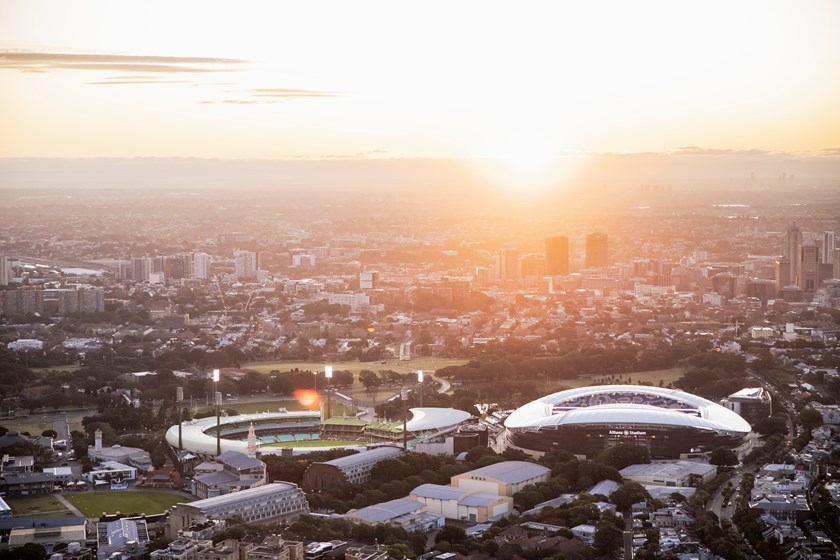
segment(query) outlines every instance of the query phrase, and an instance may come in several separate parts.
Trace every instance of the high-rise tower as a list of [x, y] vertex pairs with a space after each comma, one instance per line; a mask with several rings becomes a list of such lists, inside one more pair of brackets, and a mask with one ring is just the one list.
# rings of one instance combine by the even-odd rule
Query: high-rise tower
[[836, 248], [836, 235], [834, 231], [826, 231], [823, 233], [822, 256], [822, 263], [827, 264], [834, 264], [834, 252]]
[[552, 276], [564, 276], [569, 274], [569, 242], [568, 237], [562, 236], [552, 236], [545, 239], [545, 258], [546, 274]]
[[599, 233], [590, 233], [586, 235], [585, 248], [585, 268], [605, 268], [608, 264], [608, 239], [607, 234]]
[[803, 238], [801, 230], [794, 222], [787, 230], [784, 237], [783, 248], [783, 258], [790, 262], [789, 277], [786, 282], [782, 279], [784, 285], [794, 285], [802, 287], [802, 248]]
[[497, 277], [501, 280], [516, 280], [519, 276], [519, 257], [517, 249], [513, 248], [504, 248], [499, 251], [497, 263]]

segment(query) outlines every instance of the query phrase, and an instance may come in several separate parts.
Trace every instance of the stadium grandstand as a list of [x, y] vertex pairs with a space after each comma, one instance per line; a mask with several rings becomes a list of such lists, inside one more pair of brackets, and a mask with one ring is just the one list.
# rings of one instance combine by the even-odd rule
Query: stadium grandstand
[[745, 420], [730, 410], [711, 401], [682, 391], [648, 386], [607, 385], [571, 389], [543, 397], [518, 408], [505, 419], [506, 439], [508, 446], [539, 453], [555, 449], [562, 449], [579, 456], [591, 457], [608, 447], [623, 443], [635, 444], [647, 448], [654, 459], [672, 459], [700, 451], [710, 451], [720, 446], [735, 447], [750, 433], [751, 427]]

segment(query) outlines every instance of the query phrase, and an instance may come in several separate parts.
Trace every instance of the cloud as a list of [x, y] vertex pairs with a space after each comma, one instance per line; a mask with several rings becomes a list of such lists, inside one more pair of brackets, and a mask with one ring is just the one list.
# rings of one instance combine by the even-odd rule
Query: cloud
[[258, 97], [289, 98], [329, 97], [336, 97], [342, 95], [337, 92], [313, 90], [285, 88], [261, 88], [253, 90], [253, 96]]
[[128, 55], [71, 53], [56, 53], [13, 51], [0, 51], [0, 69], [15, 70], [27, 72], [42, 72], [52, 70], [86, 70], [158, 73], [180, 73], [238, 71], [237, 66], [248, 62], [244, 60], [223, 58], [162, 56]]
[[187, 80], [167, 80], [145, 79], [140, 80], [112, 80], [89, 82], [85, 82], [89, 85], [125, 85], [148, 84], [162, 84], [185, 83], [194, 83]]
[[774, 152], [758, 149], [741, 150], [723, 149], [708, 149], [695, 146], [684, 146], [666, 153], [670, 155], [689, 155], [712, 156], [755, 156], [772, 155]]

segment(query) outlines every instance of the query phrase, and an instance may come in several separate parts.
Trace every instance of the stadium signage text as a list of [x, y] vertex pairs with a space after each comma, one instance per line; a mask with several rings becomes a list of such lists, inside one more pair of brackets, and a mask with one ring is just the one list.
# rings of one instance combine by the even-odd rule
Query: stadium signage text
[[644, 431], [628, 430], [609, 430], [608, 435], [615, 436], [620, 436], [624, 437], [633, 436], [645, 436], [648, 434]]

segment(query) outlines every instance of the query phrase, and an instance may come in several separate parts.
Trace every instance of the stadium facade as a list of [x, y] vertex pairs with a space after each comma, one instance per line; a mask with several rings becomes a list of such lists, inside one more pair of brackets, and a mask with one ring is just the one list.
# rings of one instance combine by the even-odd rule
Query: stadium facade
[[533, 452], [544, 452], [554, 449], [561, 449], [580, 456], [593, 457], [606, 448], [627, 442], [647, 448], [654, 459], [675, 459], [696, 451], [710, 451], [718, 447], [737, 447], [751, 431], [749, 423], [732, 411], [706, 399], [682, 391], [648, 386], [606, 385], [566, 390], [537, 399], [515, 410], [505, 421], [507, 443], [511, 446]]

